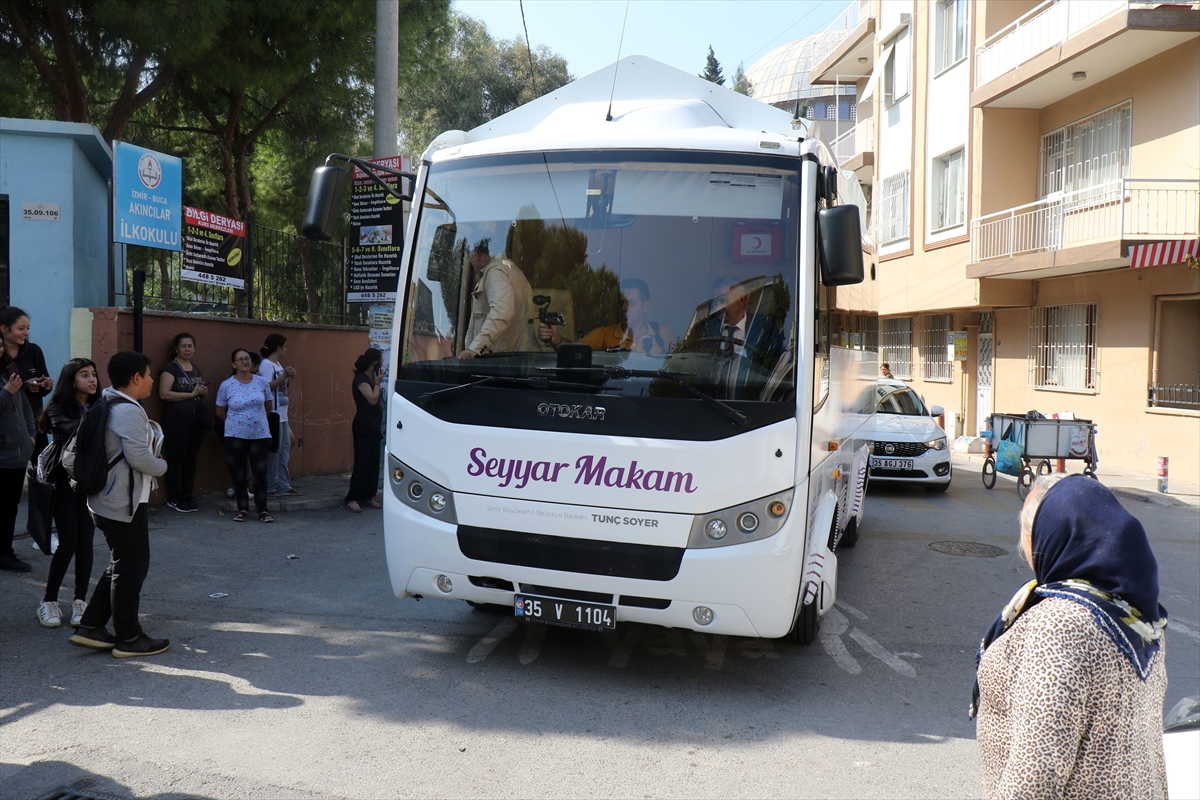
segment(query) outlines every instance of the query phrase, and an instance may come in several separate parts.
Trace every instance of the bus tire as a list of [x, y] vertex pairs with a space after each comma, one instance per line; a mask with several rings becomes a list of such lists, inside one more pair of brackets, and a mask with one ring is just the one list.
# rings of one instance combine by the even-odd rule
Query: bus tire
[[859, 538], [858, 523], [857, 517], [851, 517], [838, 543], [838, 549], [843, 548], [854, 548]]
[[811, 644], [816, 639], [819, 628], [820, 619], [817, 612], [817, 603], [814, 597], [813, 602], [803, 606], [791, 630], [785, 637], [788, 641], [803, 645]]

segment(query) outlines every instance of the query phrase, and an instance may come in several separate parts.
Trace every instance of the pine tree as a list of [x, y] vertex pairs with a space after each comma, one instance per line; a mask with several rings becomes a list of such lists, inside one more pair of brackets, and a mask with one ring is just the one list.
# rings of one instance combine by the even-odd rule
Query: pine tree
[[702, 78], [718, 85], [724, 85], [725, 81], [719, 62], [716, 58], [710, 43], [706, 60], [705, 71], [698, 76]]
[[747, 96], [751, 95], [753, 88], [753, 84], [748, 78], [744, 70], [742, 63], [739, 63], [734, 77], [733, 90]]

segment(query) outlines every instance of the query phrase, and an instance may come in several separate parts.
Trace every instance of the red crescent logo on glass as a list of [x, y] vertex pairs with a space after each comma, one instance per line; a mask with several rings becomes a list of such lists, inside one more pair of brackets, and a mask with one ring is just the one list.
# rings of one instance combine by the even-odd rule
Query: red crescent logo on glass
[[762, 248], [762, 238], [758, 236], [754, 236], [752, 240], [753, 243], [752, 246], [753, 249], [757, 250]]

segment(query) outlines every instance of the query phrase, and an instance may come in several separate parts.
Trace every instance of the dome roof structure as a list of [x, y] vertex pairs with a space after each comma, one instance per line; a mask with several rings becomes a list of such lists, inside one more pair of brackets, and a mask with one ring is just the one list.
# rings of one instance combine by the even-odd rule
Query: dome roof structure
[[[834, 87], [810, 85], [810, 71], [826, 53], [818, 50], [821, 37], [819, 33], [803, 37], [776, 48], [751, 65], [746, 74], [752, 85], [751, 96], [765, 103], [774, 105], [807, 98], [834, 94]], [[854, 87], [842, 88], [842, 93], [853, 93]]]

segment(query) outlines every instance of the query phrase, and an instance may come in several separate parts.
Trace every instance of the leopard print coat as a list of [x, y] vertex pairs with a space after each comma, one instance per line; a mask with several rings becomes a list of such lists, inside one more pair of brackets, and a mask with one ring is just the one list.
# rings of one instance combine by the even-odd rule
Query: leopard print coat
[[984, 652], [978, 670], [980, 693], [977, 734], [984, 774], [983, 789], [986, 798], [1053, 798], [1089, 800], [1096, 798], [1167, 798], [1162, 736], [1162, 710], [1166, 688], [1165, 647], [1156, 655], [1149, 678], [1144, 682], [1094, 621], [1089, 609], [1070, 600], [1047, 598], [1025, 613]]

